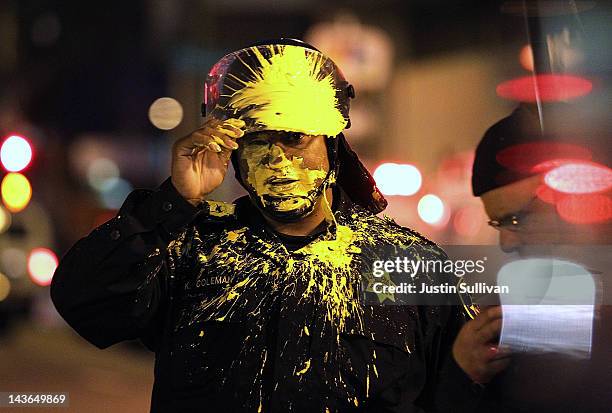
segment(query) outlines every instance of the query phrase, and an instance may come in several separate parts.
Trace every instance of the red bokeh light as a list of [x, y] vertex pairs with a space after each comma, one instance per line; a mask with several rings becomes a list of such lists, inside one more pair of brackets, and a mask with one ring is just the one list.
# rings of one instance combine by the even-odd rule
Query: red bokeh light
[[471, 151], [464, 151], [456, 153], [443, 159], [438, 168], [438, 179], [445, 181], [450, 184], [462, 184], [465, 182], [469, 182], [472, 172], [472, 168], [475, 156], [474, 151], [470, 150]]
[[591, 224], [602, 223], [608, 221], [612, 218], [612, 202], [608, 196], [600, 194], [583, 194], [579, 195], [569, 195], [564, 197], [557, 203], [556, 207], [557, 211], [562, 219], [570, 223], [577, 224]]
[[612, 170], [605, 166], [594, 163], [568, 163], [553, 169], [546, 173], [544, 180], [547, 186], [559, 192], [571, 194], [582, 194], [595, 193], [605, 191], [612, 187]]
[[536, 196], [542, 201], [553, 205], [557, 203], [563, 196], [563, 194], [561, 194], [544, 184], [541, 184], [536, 190]]
[[572, 161], [573, 162], [578, 161], [589, 160], [593, 157], [591, 151], [581, 146], [572, 144], [555, 142], [530, 142], [511, 146], [502, 150], [497, 154], [496, 158], [499, 164], [511, 170], [521, 173], [529, 174], [536, 173], [542, 173], [555, 166]]
[[453, 227], [458, 234], [465, 237], [473, 237], [477, 235], [481, 229], [484, 221], [484, 218], [481, 210], [475, 206], [468, 206], [460, 209], [456, 212], [453, 218]]
[[496, 91], [499, 96], [506, 99], [523, 102], [555, 102], [577, 98], [589, 94], [593, 87], [592, 82], [584, 78], [570, 75], [543, 74], [539, 74], [512, 79], [501, 83], [497, 86]]
[[580, 162], [580, 159], [552, 159], [554, 160], [545, 161], [533, 167], [532, 170], [533, 173], [544, 173], [549, 171], [560, 166], [570, 163]]

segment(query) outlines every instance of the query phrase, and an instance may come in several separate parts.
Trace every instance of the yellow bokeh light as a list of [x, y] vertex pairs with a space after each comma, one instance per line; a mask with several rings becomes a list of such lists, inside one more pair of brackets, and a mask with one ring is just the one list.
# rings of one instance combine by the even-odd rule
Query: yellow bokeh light
[[32, 195], [32, 189], [30, 183], [26, 177], [19, 173], [9, 173], [3, 178], [0, 190], [4, 204], [8, 210], [14, 213], [21, 211], [28, 205]]
[[168, 97], [163, 97], [154, 101], [151, 105], [148, 113], [149, 119], [154, 126], [162, 130], [169, 130], [173, 129], [180, 124], [183, 118], [183, 109], [180, 103], [175, 99]]
[[10, 281], [4, 274], [0, 273], [0, 302], [6, 299], [8, 296], [10, 292], [11, 287], [10, 285]]

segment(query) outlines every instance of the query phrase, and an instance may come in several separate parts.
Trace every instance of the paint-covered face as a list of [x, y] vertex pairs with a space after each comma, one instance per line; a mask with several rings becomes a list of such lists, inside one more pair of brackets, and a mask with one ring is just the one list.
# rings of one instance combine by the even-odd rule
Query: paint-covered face
[[320, 188], [328, 173], [329, 167], [325, 137], [321, 135], [315, 136], [279, 131], [264, 131], [245, 135], [240, 141], [238, 152], [241, 179], [246, 188], [259, 206], [272, 216], [281, 220], [290, 221], [299, 219], [312, 212], [318, 198], [321, 194]]

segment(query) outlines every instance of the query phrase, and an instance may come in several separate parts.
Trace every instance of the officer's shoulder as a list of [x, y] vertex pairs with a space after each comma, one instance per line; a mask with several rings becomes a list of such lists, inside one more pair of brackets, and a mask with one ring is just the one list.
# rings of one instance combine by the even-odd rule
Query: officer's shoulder
[[425, 249], [437, 255], [445, 255], [444, 251], [434, 242], [415, 230], [398, 224], [392, 217], [385, 215], [381, 216], [375, 215], [362, 208], [357, 208], [352, 211], [351, 218], [360, 221], [358, 225], [364, 229], [369, 235], [379, 243], [409, 246], [414, 249]]

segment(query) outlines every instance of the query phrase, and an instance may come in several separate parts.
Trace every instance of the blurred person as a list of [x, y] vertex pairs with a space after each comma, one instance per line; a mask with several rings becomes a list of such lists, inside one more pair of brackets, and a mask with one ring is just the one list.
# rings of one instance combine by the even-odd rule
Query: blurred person
[[[205, 119], [202, 127], [173, 144], [171, 176], [155, 190], [135, 190], [128, 196], [117, 216], [77, 242], [62, 259], [53, 278], [50, 294], [58, 311], [78, 333], [101, 349], [124, 340], [141, 339], [156, 355], [151, 412], [225, 411], [230, 412], [343, 412], [472, 411], [480, 396], [480, 385], [502, 368], [488, 342], [500, 332], [499, 309], [488, 310], [466, 324], [471, 307], [460, 305], [460, 297], [448, 295], [446, 305], [413, 306], [366, 303], [361, 279], [379, 250], [384, 247], [421, 259], [445, 258], [444, 251], [418, 233], [376, 216], [387, 204], [341, 132], [349, 125], [348, 112], [352, 89], [333, 62], [310, 45], [289, 38], [255, 45], [226, 55], [209, 71], [205, 92]], [[230, 160], [247, 195], [230, 204], [204, 200], [224, 180]], [[423, 274], [433, 280], [443, 274]]]
[[[545, 173], [565, 165], [593, 165], [605, 169], [610, 168], [609, 120], [602, 119], [585, 104], [549, 103], [540, 108], [533, 104], [523, 103], [508, 116], [489, 128], [477, 148], [473, 168], [472, 186], [474, 195], [480, 197], [490, 219], [489, 224], [498, 230], [500, 247], [507, 253], [517, 253], [521, 258], [548, 257], [578, 263], [593, 275], [597, 291], [590, 358], [585, 360], [552, 351], [541, 354], [512, 354], [509, 368], [489, 384], [483, 404], [485, 410], [533, 412], [606, 412], [612, 402], [610, 383], [612, 377], [612, 313], [610, 303], [612, 291], [609, 274], [612, 233], [610, 210], [610, 185], [594, 194], [587, 193], [587, 186], [594, 182], [584, 172], [565, 175], [563, 185], [574, 185], [575, 194], [558, 192], [545, 181]], [[560, 202], [575, 202], [570, 215], [561, 215]], [[547, 127], [542, 131], [541, 118]]]

